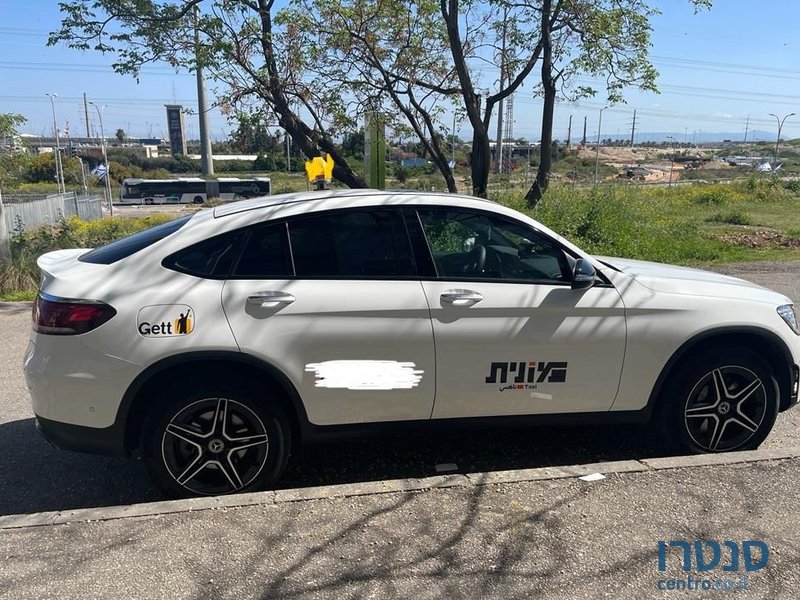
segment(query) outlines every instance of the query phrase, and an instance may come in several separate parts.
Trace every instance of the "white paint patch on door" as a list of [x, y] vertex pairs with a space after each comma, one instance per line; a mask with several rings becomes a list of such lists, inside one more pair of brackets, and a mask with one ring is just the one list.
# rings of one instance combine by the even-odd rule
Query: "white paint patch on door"
[[378, 390], [411, 389], [417, 386], [421, 380], [424, 371], [415, 369], [416, 363], [379, 360], [333, 360], [317, 363], [310, 363], [305, 366], [305, 372], [314, 372], [316, 376], [316, 387], [357, 390]]

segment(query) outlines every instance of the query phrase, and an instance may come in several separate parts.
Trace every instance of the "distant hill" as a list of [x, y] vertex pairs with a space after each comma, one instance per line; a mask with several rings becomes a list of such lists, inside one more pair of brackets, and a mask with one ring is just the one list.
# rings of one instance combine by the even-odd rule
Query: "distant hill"
[[[684, 134], [684, 132], [637, 132], [635, 138], [637, 144], [645, 141], [662, 142], [669, 142], [669, 136], [673, 137], [676, 144], [691, 143], [694, 139], [694, 143], [712, 143], [727, 140], [738, 142], [744, 141], [744, 131], [734, 132], [707, 132], [703, 131], [701, 136], [699, 132]], [[776, 131], [769, 132], [762, 130], [750, 130], [747, 135], [748, 143], [762, 141], [774, 143], [776, 139]], [[603, 135], [604, 139], [630, 139], [630, 135]]]

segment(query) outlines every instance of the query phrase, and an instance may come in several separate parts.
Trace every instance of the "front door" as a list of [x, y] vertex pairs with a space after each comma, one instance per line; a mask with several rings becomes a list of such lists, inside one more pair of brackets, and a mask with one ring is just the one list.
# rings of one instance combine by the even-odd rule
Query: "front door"
[[436, 346], [437, 368], [437, 390], [433, 418], [605, 411], [610, 408], [617, 392], [625, 350], [626, 328], [623, 304], [617, 290], [603, 282], [584, 290], [571, 290], [571, 269], [576, 259], [553, 240], [525, 224], [490, 212], [445, 208], [419, 208], [418, 213], [437, 272], [437, 279], [422, 282], [431, 310]]

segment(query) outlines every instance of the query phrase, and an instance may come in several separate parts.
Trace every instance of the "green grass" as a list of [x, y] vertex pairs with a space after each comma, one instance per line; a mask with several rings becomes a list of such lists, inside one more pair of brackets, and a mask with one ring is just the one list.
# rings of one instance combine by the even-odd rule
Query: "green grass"
[[0, 293], [0, 301], [5, 302], [14, 302], [31, 301], [35, 299], [37, 292], [34, 290], [24, 290], [24, 291], [4, 293]]
[[[800, 237], [800, 203], [796, 195], [778, 182], [770, 180], [756, 180], [738, 184], [691, 185], [667, 187], [623, 187], [605, 186], [587, 188], [553, 185], [540, 205], [531, 210], [526, 206], [521, 194], [509, 194], [494, 199], [530, 215], [591, 253], [689, 265], [707, 265], [716, 263], [767, 260], [799, 259], [800, 252], [792, 242]], [[766, 229], [776, 232], [779, 236], [757, 236], [758, 232]], [[754, 247], [745, 241], [758, 239]]]

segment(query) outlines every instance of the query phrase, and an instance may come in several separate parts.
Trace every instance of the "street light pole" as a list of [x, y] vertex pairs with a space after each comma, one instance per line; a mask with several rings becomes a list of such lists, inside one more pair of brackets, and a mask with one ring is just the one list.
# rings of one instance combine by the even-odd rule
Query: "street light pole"
[[106, 138], [104, 133], [103, 114], [103, 110], [106, 105], [100, 107], [95, 103], [90, 101], [89, 104], [93, 105], [97, 111], [99, 118], [102, 141], [102, 148], [105, 170], [105, 186], [109, 209], [109, 213], [113, 218], [113, 204], [110, 180], [110, 172], [107, 154], [106, 143]]
[[769, 113], [770, 116], [774, 116], [778, 123], [778, 130], [776, 142], [774, 163], [773, 167], [773, 171], [777, 165], [779, 156], [779, 146], [782, 128], [785, 121], [788, 118], [795, 115], [795, 113], [790, 113], [785, 116], [781, 119], [775, 114]]
[[598, 181], [599, 156], [599, 152], [601, 137], [602, 114], [605, 109], [609, 107], [606, 106], [601, 109], [600, 108], [598, 127], [597, 141], [596, 152], [595, 169], [594, 176], [594, 185], [597, 185]]
[[54, 93], [52, 94], [48, 93], [44, 95], [49, 97], [51, 102], [53, 118], [53, 128], [56, 144], [55, 159], [56, 173], [59, 189], [59, 193], [65, 193], [65, 187], [63, 171], [63, 167], [61, 159], [60, 146], [60, 141], [58, 131], [55, 109], [55, 103], [54, 99], [58, 96]]

